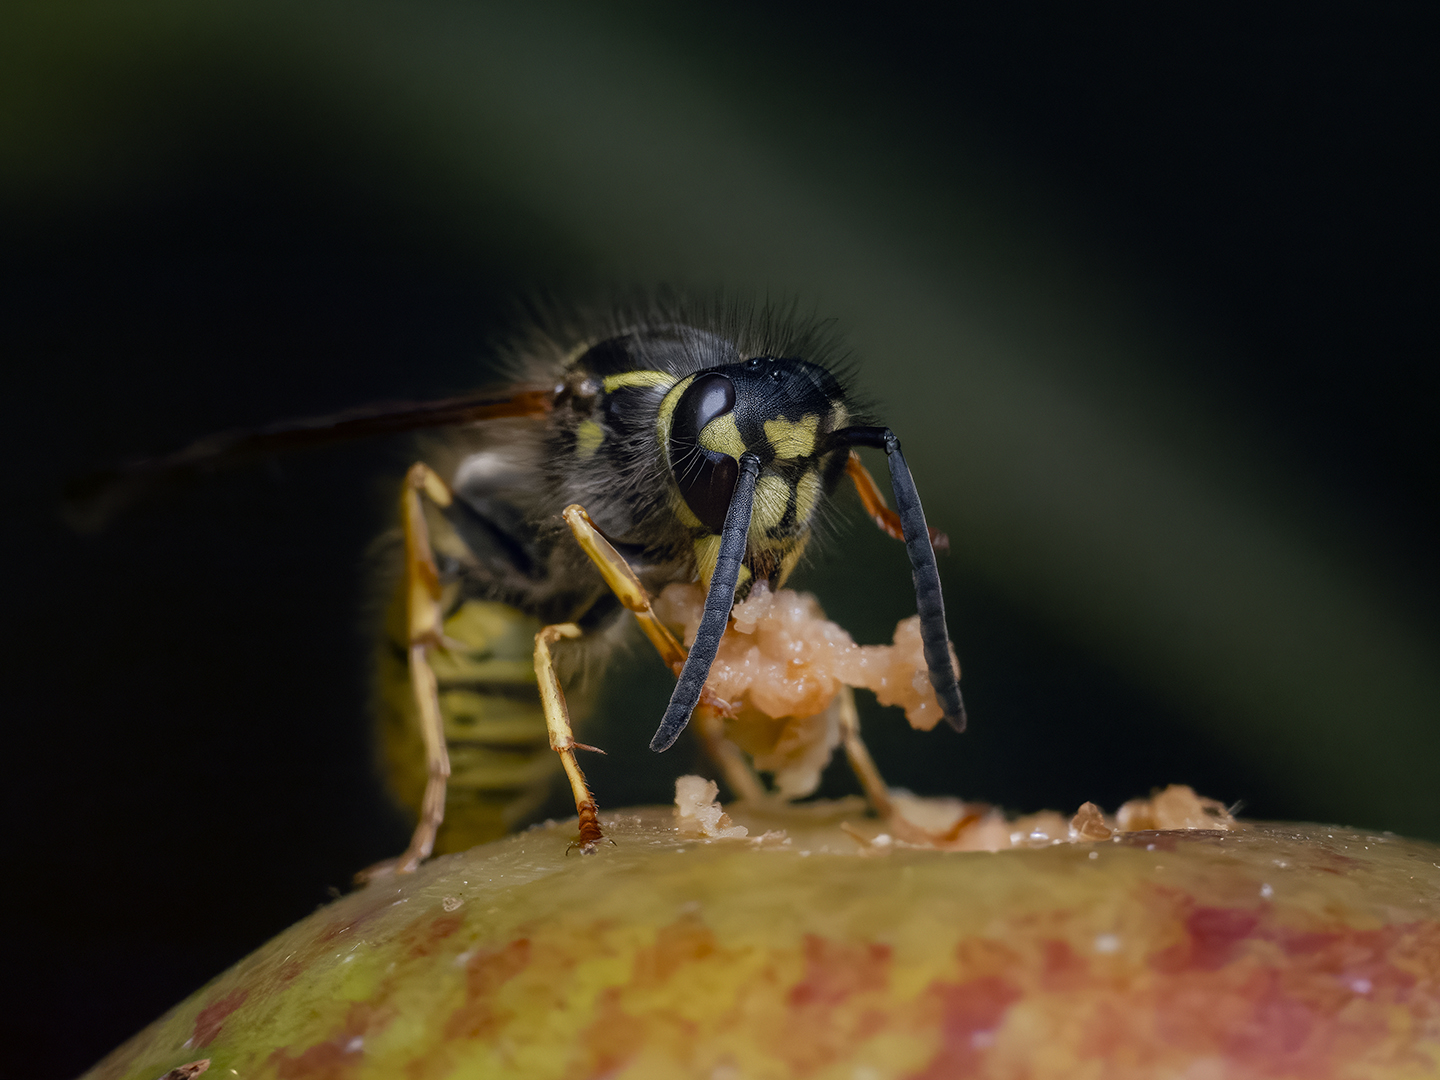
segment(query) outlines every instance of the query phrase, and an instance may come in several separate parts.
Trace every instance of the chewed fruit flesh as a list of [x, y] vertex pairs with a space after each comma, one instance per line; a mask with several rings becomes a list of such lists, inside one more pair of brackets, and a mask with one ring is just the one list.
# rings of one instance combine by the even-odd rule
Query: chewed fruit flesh
[[[809, 717], [827, 709], [841, 684], [873, 691], [881, 704], [900, 706], [914, 729], [931, 730], [942, 715], [929, 679], [916, 615], [897, 624], [893, 645], [858, 646], [847, 631], [825, 618], [814, 596], [785, 589], [772, 592], [762, 584], [757, 584], [747, 599], [734, 606], [730, 631], [723, 638], [706, 685], [726, 701], [748, 701], [770, 717]], [[684, 643], [693, 644], [705, 598], [704, 590], [696, 584], [671, 584], [654, 603], [656, 614], [667, 624], [683, 628]]]

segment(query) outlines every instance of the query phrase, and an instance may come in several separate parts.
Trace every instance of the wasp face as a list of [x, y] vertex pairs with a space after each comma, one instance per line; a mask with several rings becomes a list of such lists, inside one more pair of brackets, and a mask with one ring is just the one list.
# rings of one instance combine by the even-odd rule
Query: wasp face
[[[938, 573], [923, 512], [897, 437], [887, 428], [852, 424], [843, 388], [825, 367], [801, 359], [765, 356], [740, 359], [734, 341], [675, 322], [631, 330], [591, 346], [574, 361], [573, 428], [561, 423], [559, 447], [586, 483], [597, 484], [628, 514], [617, 513], [609, 535], [643, 547], [649, 535], [664, 535], [674, 558], [687, 539], [707, 594], [702, 620], [652, 747], [661, 751], [673, 743], [696, 705], [734, 603], [759, 579], [779, 587], [803, 555], [819, 505], [843, 475], [855, 446], [885, 451], [897, 506], [893, 528], [903, 535], [911, 562], [927, 665], [945, 716], [959, 728], [965, 722], [957, 681], [950, 662]], [[664, 460], [666, 492], [656, 499], [652, 483], [642, 492], [631, 478], [627, 499], [623, 470], [639, 456], [653, 461], [656, 450]]]
[[758, 575], [782, 581], [801, 555], [820, 496], [837, 480], [844, 457], [825, 450], [826, 436], [847, 422], [842, 389], [832, 374], [816, 364], [793, 358], [758, 357], [701, 371], [676, 383], [660, 407], [661, 432], [672, 475], [686, 511], [708, 534], [695, 541], [702, 579], [707, 580], [735, 487], [741, 456], [748, 452], [759, 458], [761, 468], [749, 530], [750, 561]]

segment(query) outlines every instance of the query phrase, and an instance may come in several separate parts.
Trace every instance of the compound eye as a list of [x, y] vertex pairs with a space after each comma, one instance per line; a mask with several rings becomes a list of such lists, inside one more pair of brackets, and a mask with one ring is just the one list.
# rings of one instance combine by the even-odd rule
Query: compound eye
[[672, 418], [669, 450], [672, 472], [681, 493], [690, 509], [703, 524], [717, 532], [722, 529], [738, 474], [738, 464], [733, 457], [700, 446], [699, 434], [710, 422], [733, 411], [736, 397], [734, 383], [724, 375], [710, 373], [697, 378], [680, 398]]
[[696, 440], [703, 429], [713, 420], [733, 410], [736, 398], [734, 383], [726, 376], [716, 373], [710, 373], [699, 377], [687, 388], [677, 404], [672, 420], [672, 439]]

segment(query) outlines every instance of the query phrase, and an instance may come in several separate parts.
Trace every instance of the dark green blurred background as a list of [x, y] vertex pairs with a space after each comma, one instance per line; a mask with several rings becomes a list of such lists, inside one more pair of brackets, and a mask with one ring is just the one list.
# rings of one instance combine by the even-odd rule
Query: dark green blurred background
[[[1433, 38], [1422, 6], [1189, 8], [900, 5], [866, 15], [806, 3], [702, 5], [248, 2], [10, 3], [0, 9], [0, 200], [10, 616], [5, 622], [6, 977], [12, 990], [0, 1074], [69, 1076], [405, 841], [371, 774], [365, 714], [365, 555], [412, 452], [404, 439], [323, 450], [230, 472], [141, 507], [95, 537], [67, 533], [56, 514], [64, 478], [221, 429], [388, 399], [450, 394], [486, 382], [489, 343], [509, 325], [517, 298], [666, 283], [694, 292], [786, 297], [839, 320], [868, 392], [903, 439], [931, 520], [953, 537], [942, 571], [973, 725], [967, 735], [911, 733], [897, 714], [866, 712], [875, 754], [893, 783], [1031, 810], [1120, 800], [1181, 781], [1262, 817], [1322, 819], [1440, 839], [1437, 503]], [[603, 805], [666, 800], [693, 747], [657, 759], [644, 748], [669, 689], [657, 662], [638, 651], [592, 736], [612, 753], [591, 769]], [[905, 558], [853, 511], [854, 528], [799, 580], [861, 641], [879, 641], [914, 607]], [[826, 792], [852, 790], [842, 769], [830, 772]]]

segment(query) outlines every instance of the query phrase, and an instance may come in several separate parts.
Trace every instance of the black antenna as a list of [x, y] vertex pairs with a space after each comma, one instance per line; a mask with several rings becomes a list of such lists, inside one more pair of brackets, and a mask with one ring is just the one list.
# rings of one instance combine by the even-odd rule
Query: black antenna
[[931, 682], [946, 721], [957, 731], [965, 730], [966, 716], [956, 673], [951, 662], [940, 581], [929, 532], [915, 485], [900, 448], [899, 440], [888, 427], [850, 427], [833, 432], [827, 441], [830, 448], [861, 446], [884, 450], [887, 455], [896, 507], [912, 569], [923, 649]]
[[[695, 642], [690, 649], [663, 719], [650, 744], [652, 751], [664, 751], [672, 745], [686, 726], [699, 699], [729, 620], [746, 545], [760, 463], [756, 454], [746, 451], [739, 459], [739, 472], [721, 533], [720, 545]], [[942, 610], [942, 644], [944, 639]]]

